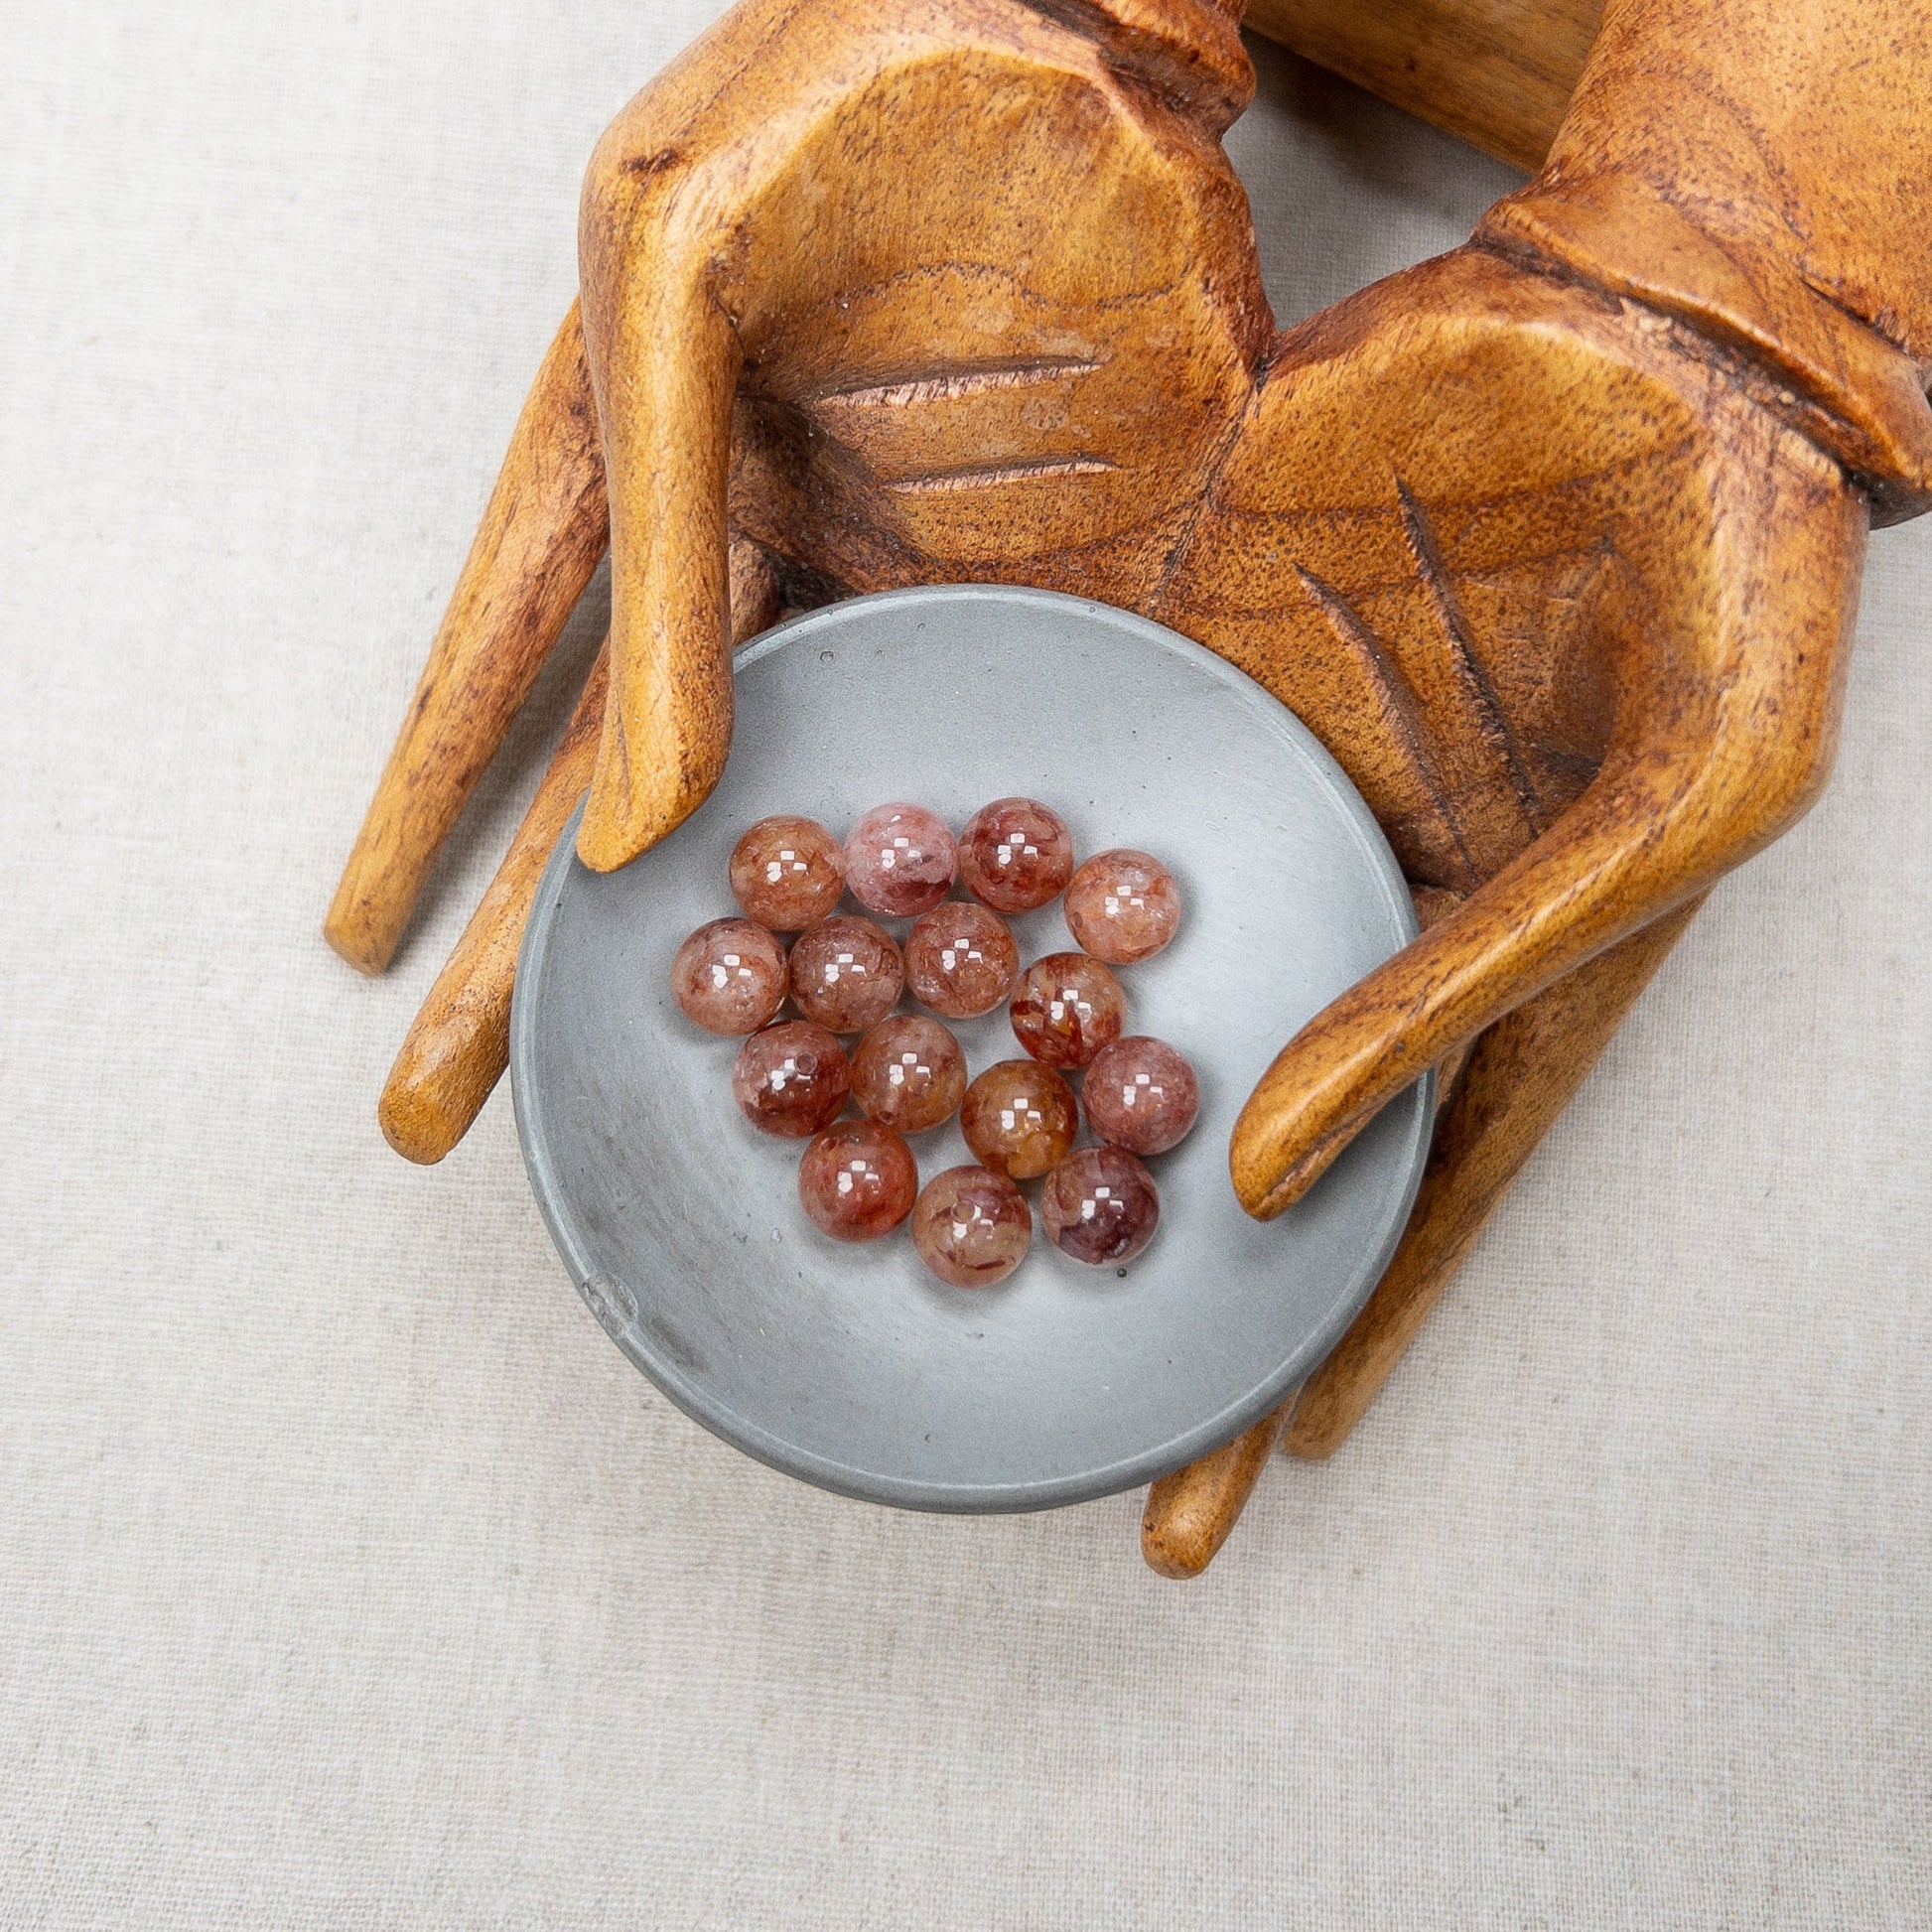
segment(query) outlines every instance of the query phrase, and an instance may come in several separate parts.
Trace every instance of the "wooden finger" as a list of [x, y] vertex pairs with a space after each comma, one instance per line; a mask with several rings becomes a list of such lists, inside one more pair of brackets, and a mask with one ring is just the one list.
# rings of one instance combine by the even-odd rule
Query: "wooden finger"
[[608, 524], [603, 461], [578, 309], [575, 304], [539, 369], [484, 515], [325, 921], [327, 941], [350, 964], [369, 975], [382, 972], [394, 952], [437, 853], [503, 738], [606, 549]]
[[744, 353], [732, 318], [712, 287], [717, 260], [673, 215], [679, 170], [630, 152], [616, 133], [605, 138], [587, 178], [580, 242], [591, 364], [601, 404], [610, 486], [612, 567], [611, 699], [576, 850], [587, 867], [606, 872], [627, 863], [677, 825], [709, 795], [729, 754], [733, 712], [728, 614], [727, 503], [733, 405]]
[[1282, 1436], [1297, 1399], [1295, 1395], [1226, 1447], [1154, 1483], [1143, 1516], [1142, 1547], [1145, 1562], [1160, 1575], [1178, 1580], [1192, 1579], [1203, 1573], [1225, 1542]]
[[567, 730], [499, 868], [404, 1038], [378, 1101], [378, 1123], [394, 1151], [424, 1166], [441, 1161], [465, 1135], [507, 1064], [510, 1008], [516, 961], [528, 913], [555, 846], [591, 779], [609, 691], [608, 645], [600, 651]]
[[1293, 1455], [1315, 1459], [1332, 1453], [1362, 1417], [1444, 1293], [1489, 1216], [1703, 902], [1700, 897], [1608, 950], [1503, 1020], [1477, 1039], [1449, 1104], [1441, 1118], [1424, 1181], [1401, 1244], [1373, 1296], [1321, 1367], [1311, 1377], [1283, 1444]]
[[[507, 1064], [510, 1011], [517, 959], [528, 915], [555, 844], [592, 779], [609, 689], [608, 647], [598, 658], [569, 726], [505, 858], [405, 1037], [382, 1093], [377, 1116], [391, 1146], [411, 1161], [428, 1164], [442, 1160], [467, 1133]], [[758, 546], [738, 538], [730, 548], [731, 607], [734, 640], [742, 642], [767, 628], [779, 614], [778, 582]]]
[[[1183, 1580], [1201, 1574], [1226, 1542], [1250, 1496], [1266, 1459], [1282, 1440], [1302, 1392], [1298, 1388], [1274, 1411], [1233, 1443], [1152, 1485], [1141, 1529], [1145, 1561], [1160, 1574]], [[1452, 911], [1464, 895], [1435, 886], [1411, 886], [1411, 893], [1421, 924], [1425, 929]], [[1447, 1108], [1462, 1065], [1461, 1053], [1439, 1069], [1439, 1117]]]

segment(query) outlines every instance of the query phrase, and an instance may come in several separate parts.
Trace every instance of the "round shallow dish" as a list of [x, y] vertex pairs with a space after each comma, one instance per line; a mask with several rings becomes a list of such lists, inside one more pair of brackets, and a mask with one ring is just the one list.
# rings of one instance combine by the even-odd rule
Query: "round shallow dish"
[[[1360, 796], [1311, 735], [1261, 687], [1201, 647], [1148, 621], [1070, 597], [1005, 588], [943, 587], [854, 599], [786, 623], [738, 653], [735, 749], [717, 792], [672, 837], [618, 874], [595, 875], [574, 859], [575, 821], [549, 866], [521, 952], [510, 1056], [517, 1121], [533, 1188], [573, 1279], [618, 1346], [684, 1411], [748, 1453], [828, 1489], [904, 1507], [983, 1512], [1065, 1505], [1144, 1483], [1226, 1442], [1277, 1404], [1331, 1348], [1379, 1279], [1409, 1213], [1427, 1152], [1434, 1086], [1426, 1080], [1383, 1113], [1294, 1211], [1265, 1226], [1240, 1211], [1227, 1176], [1226, 1142], [1243, 1101], [1280, 1046], [1315, 1012], [1415, 935], [1414, 909], [1392, 854]], [[1152, 1162], [1164, 1208], [1156, 1240], [1125, 1270], [1077, 1265], [1037, 1233], [1026, 1263], [998, 1289], [953, 1290], [924, 1271], [906, 1230], [856, 1248], [822, 1237], [803, 1215], [794, 1184], [802, 1144], [759, 1137], [737, 1112], [728, 1081], [737, 1045], [688, 1024], [668, 992], [670, 958], [692, 927], [734, 911], [727, 857], [747, 824], [778, 810], [817, 816], [840, 838], [868, 805], [909, 797], [960, 825], [983, 802], [1014, 793], [1039, 797], [1067, 819], [1080, 855], [1127, 844], [1166, 860], [1185, 896], [1180, 935], [1155, 959], [1121, 969], [1132, 1032], [1160, 1035], [1187, 1053], [1201, 1080], [1201, 1117], [1187, 1142]], [[973, 1072], [1020, 1053], [1002, 1010], [956, 1027]], [[1072, 946], [1056, 903], [1014, 921], [1025, 961]], [[922, 1179], [969, 1159], [955, 1122], [912, 1141]]]

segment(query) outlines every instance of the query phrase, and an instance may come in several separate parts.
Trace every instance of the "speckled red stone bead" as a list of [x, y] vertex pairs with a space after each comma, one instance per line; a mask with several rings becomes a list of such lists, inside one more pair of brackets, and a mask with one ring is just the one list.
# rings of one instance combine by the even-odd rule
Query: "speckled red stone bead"
[[791, 995], [800, 1013], [837, 1033], [861, 1032], [881, 1022], [897, 1003], [904, 981], [899, 948], [890, 934], [870, 920], [853, 915], [834, 915], [806, 930], [792, 945], [789, 978]]
[[815, 1137], [801, 1159], [797, 1184], [801, 1203], [810, 1220], [823, 1232], [845, 1242], [863, 1242], [880, 1238], [902, 1222], [911, 1209], [918, 1191], [916, 1165], [901, 1135], [872, 1120], [838, 1122]]
[[844, 851], [823, 826], [807, 817], [779, 813], [757, 822], [741, 836], [730, 858], [729, 875], [732, 890], [748, 916], [772, 930], [797, 932], [833, 912], [844, 891]]
[[850, 1070], [846, 1052], [835, 1036], [822, 1026], [806, 1021], [791, 1021], [755, 1033], [741, 1047], [731, 1074], [734, 1096], [745, 1117], [759, 1130], [781, 1138], [806, 1139], [820, 1132], [836, 1118], [850, 1094]]
[[1142, 1252], [1154, 1235], [1159, 1219], [1159, 1194], [1152, 1177], [1137, 1157], [1123, 1149], [1107, 1146], [1083, 1149], [1070, 1156], [1046, 1176], [1040, 1199], [1041, 1223], [1049, 1239], [1073, 1259], [1092, 1265], [1125, 1263]]
[[969, 1018], [988, 1013], [1008, 999], [1019, 971], [1019, 949], [1011, 931], [999, 914], [972, 902], [948, 901], [922, 916], [909, 932], [904, 949], [905, 978], [913, 996], [935, 1012], [947, 1018]]
[[1085, 1073], [1082, 1094], [1088, 1120], [1102, 1140], [1141, 1156], [1159, 1155], [1177, 1145], [1193, 1126], [1199, 1107], [1198, 1083], [1189, 1063], [1175, 1048], [1153, 1036], [1135, 1035], [1118, 1039], [1097, 1053]]
[[1009, 1178], [980, 1167], [959, 1167], [938, 1174], [920, 1191], [912, 1211], [912, 1235], [916, 1251], [929, 1270], [948, 1285], [965, 1288], [994, 1286], [1012, 1274], [1026, 1255], [1032, 1239], [1032, 1213], [1024, 1196]]
[[773, 1018], [784, 1000], [787, 981], [785, 951], [769, 930], [746, 918], [723, 918], [699, 927], [684, 940], [674, 957], [670, 977], [674, 997], [687, 1018], [711, 1033], [728, 1035], [753, 1034]]
[[1004, 913], [1027, 911], [1047, 903], [1065, 889], [1074, 869], [1074, 844], [1065, 823], [1047, 807], [1030, 798], [1008, 796], [983, 807], [970, 819], [959, 840], [959, 873], [965, 888], [986, 904]]
[[1056, 1071], [1030, 1058], [1000, 1062], [979, 1074], [967, 1089], [961, 1111], [961, 1129], [968, 1148], [983, 1166], [1017, 1180], [1037, 1177], [1063, 1159], [1078, 1131], [1078, 1107], [1072, 1090]]
[[1080, 946], [1096, 958], [1112, 963], [1130, 963], [1150, 957], [1172, 942], [1182, 914], [1178, 889], [1165, 866], [1145, 852], [1123, 847], [1095, 855], [1079, 866], [1066, 890], [1063, 913], [1069, 930]]
[[1099, 1049], [1122, 1035], [1127, 1003], [1119, 982], [1106, 965], [1084, 953], [1064, 952], [1046, 956], [1023, 972], [1010, 1002], [1011, 1025], [1026, 1052], [1046, 1065], [1063, 1069], [1085, 1065]]
[[927, 911], [944, 899], [957, 872], [957, 849], [951, 830], [932, 811], [899, 801], [875, 807], [860, 818], [848, 836], [844, 851], [847, 882], [855, 897], [869, 909], [888, 917], [911, 917]]
[[959, 1107], [966, 1088], [966, 1058], [954, 1035], [936, 1021], [916, 1014], [890, 1017], [867, 1033], [852, 1056], [852, 1096], [869, 1117], [903, 1134], [923, 1132], [944, 1123]]

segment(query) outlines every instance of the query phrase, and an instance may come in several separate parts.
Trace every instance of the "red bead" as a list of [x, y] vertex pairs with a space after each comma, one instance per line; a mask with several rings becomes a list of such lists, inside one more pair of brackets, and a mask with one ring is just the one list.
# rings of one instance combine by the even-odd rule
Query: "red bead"
[[1050, 1173], [1043, 1185], [1040, 1203], [1041, 1221], [1049, 1240], [1074, 1259], [1092, 1265], [1125, 1263], [1142, 1252], [1154, 1235], [1159, 1219], [1159, 1195], [1151, 1174], [1135, 1156], [1119, 1148], [1104, 1146], [1077, 1151]]
[[1145, 852], [1124, 848], [1097, 854], [1079, 866], [1065, 892], [1064, 916], [1069, 930], [1082, 948], [1095, 957], [1115, 964], [1136, 962], [1159, 952], [1173, 939], [1179, 924], [1181, 908], [1177, 887], [1166, 867]]
[[1088, 1120], [1102, 1140], [1141, 1156], [1159, 1155], [1177, 1145], [1193, 1126], [1199, 1107], [1198, 1083], [1189, 1063], [1175, 1048], [1153, 1036], [1138, 1035], [1120, 1038], [1097, 1053], [1085, 1074], [1082, 1091]]
[[785, 950], [766, 928], [750, 920], [735, 917], [711, 921], [689, 935], [674, 956], [670, 977], [674, 997], [685, 1016], [707, 1031], [724, 1035], [751, 1035], [773, 1018], [783, 1002], [786, 984]]
[[760, 1131], [783, 1138], [806, 1139], [820, 1132], [837, 1117], [850, 1093], [850, 1065], [841, 1043], [823, 1027], [807, 1021], [791, 1021], [766, 1029], [748, 1037], [738, 1054], [732, 1074], [733, 1093], [744, 1116]]
[[1007, 1279], [1024, 1259], [1032, 1240], [1032, 1213], [1024, 1196], [1010, 1179], [980, 1167], [959, 1167], [936, 1175], [919, 1194], [912, 1212], [912, 1232], [915, 1250], [931, 1272], [950, 1285], [963, 1288], [988, 1287]]
[[742, 835], [731, 856], [729, 872], [731, 888], [748, 916], [777, 931], [801, 931], [833, 911], [844, 892], [844, 851], [823, 826], [808, 817], [780, 814], [760, 819]]
[[970, 819], [959, 841], [959, 869], [962, 882], [978, 899], [1004, 913], [1032, 910], [1048, 902], [1064, 890], [1073, 872], [1074, 847], [1066, 824], [1046, 806], [1029, 798], [1008, 796], [983, 807]]
[[904, 1140], [896, 1132], [871, 1120], [839, 1122], [815, 1137], [801, 1159], [797, 1189], [806, 1214], [821, 1231], [843, 1241], [862, 1242], [880, 1238], [906, 1219], [918, 1191], [916, 1165]]
[[1082, 952], [1054, 953], [1035, 963], [1022, 975], [1009, 1004], [1013, 1031], [1028, 1054], [1047, 1065], [1063, 1069], [1085, 1065], [1098, 1050], [1122, 1035], [1127, 1003], [1119, 983], [1107, 966]]
[[1056, 1071], [1030, 1058], [1000, 1062], [980, 1073], [967, 1088], [961, 1114], [961, 1131], [972, 1154], [987, 1168], [1017, 1180], [1039, 1176], [1060, 1161], [1072, 1144], [1078, 1129], [1078, 1107], [1072, 1090]]
[[852, 1094], [867, 1116], [902, 1134], [919, 1133], [941, 1124], [959, 1108], [966, 1086], [966, 1058], [955, 1036], [936, 1021], [915, 1014], [891, 1017], [865, 1034], [852, 1058]]
[[846, 878], [854, 896], [865, 907], [888, 917], [912, 917], [930, 909], [944, 899], [957, 871], [957, 849], [950, 829], [934, 813], [911, 803], [890, 803], [873, 808], [859, 819], [845, 843]]
[[937, 1013], [948, 1018], [971, 1018], [990, 1012], [1008, 998], [1019, 970], [1019, 951], [1011, 931], [998, 914], [977, 903], [951, 901], [921, 916], [907, 937], [904, 951], [905, 979], [914, 997]]
[[793, 944], [790, 961], [790, 991], [795, 1004], [806, 1017], [838, 1033], [862, 1032], [883, 1020], [897, 1003], [904, 980], [899, 949], [887, 931], [867, 919], [853, 915], [834, 915], [809, 928]]

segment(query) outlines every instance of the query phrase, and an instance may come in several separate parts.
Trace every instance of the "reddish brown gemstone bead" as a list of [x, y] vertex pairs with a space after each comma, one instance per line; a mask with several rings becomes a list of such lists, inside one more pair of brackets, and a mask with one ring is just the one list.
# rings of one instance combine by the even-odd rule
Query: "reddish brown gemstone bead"
[[1085, 1065], [1099, 1049], [1121, 1036], [1127, 1004], [1119, 982], [1107, 966], [1083, 953], [1069, 952], [1047, 955], [1023, 973], [1010, 1002], [1011, 1025], [1020, 1043], [1033, 1057], [1051, 1067], [1068, 1068]]
[[922, 1132], [941, 1124], [957, 1110], [966, 1089], [966, 1060], [958, 1041], [946, 1028], [924, 1016], [904, 1015], [887, 1019], [867, 1033], [852, 1057], [852, 1095], [871, 1118], [903, 1134]]
[[709, 1032], [729, 1035], [752, 1034], [771, 1020], [783, 1002], [786, 985], [785, 950], [766, 928], [745, 918], [723, 918], [703, 925], [687, 937], [674, 956], [670, 977], [673, 994], [685, 1016]]
[[860, 1242], [878, 1239], [905, 1220], [918, 1191], [916, 1165], [901, 1135], [871, 1120], [839, 1122], [815, 1137], [801, 1159], [797, 1189], [806, 1214], [821, 1231], [843, 1241]]
[[1152, 1177], [1137, 1157], [1123, 1149], [1107, 1146], [1079, 1150], [1054, 1169], [1043, 1184], [1040, 1205], [1041, 1221], [1048, 1238], [1073, 1259], [1094, 1265], [1126, 1262], [1142, 1252], [1152, 1238], [1159, 1220], [1159, 1195]]
[[732, 890], [748, 916], [777, 931], [801, 931], [832, 912], [844, 892], [844, 851], [823, 826], [806, 817], [779, 814], [759, 820], [742, 835], [731, 856], [729, 873]]
[[827, 1029], [807, 1021], [791, 1021], [755, 1033], [741, 1047], [731, 1075], [734, 1095], [744, 1116], [760, 1131], [783, 1138], [804, 1139], [819, 1133], [836, 1118], [850, 1093], [850, 1067], [844, 1048]]
[[1019, 971], [1019, 951], [1011, 931], [998, 914], [977, 903], [951, 901], [921, 916], [908, 935], [904, 951], [905, 978], [915, 998], [946, 1018], [969, 1018], [988, 1013], [1008, 999]]
[[903, 982], [902, 958], [893, 937], [872, 921], [853, 915], [835, 915], [806, 930], [793, 944], [790, 960], [790, 991], [795, 1004], [806, 1017], [838, 1033], [860, 1032], [883, 1021], [897, 1001]]
[[1003, 1061], [983, 1071], [967, 1088], [961, 1114], [961, 1131], [972, 1154], [987, 1168], [1017, 1180], [1037, 1177], [1059, 1162], [1072, 1144], [1078, 1128], [1078, 1108], [1072, 1090], [1058, 1073], [1031, 1058]]
[[929, 910], [944, 898], [957, 870], [957, 851], [953, 835], [943, 821], [925, 808], [906, 803], [892, 803], [873, 808], [860, 818], [845, 842], [846, 877], [854, 897], [869, 909], [887, 916], [911, 917]]
[[916, 1251], [930, 1271], [953, 1287], [992, 1287], [1013, 1273], [1025, 1256], [1032, 1240], [1032, 1213], [1024, 1196], [1009, 1178], [980, 1167], [959, 1167], [936, 1175], [919, 1194], [912, 1212], [912, 1235]]
[[1175, 1048], [1153, 1036], [1138, 1035], [1121, 1038], [1097, 1052], [1084, 1077], [1083, 1098], [1089, 1122], [1102, 1140], [1141, 1156], [1162, 1154], [1178, 1144], [1193, 1126], [1199, 1107], [1198, 1083], [1189, 1063]]
[[1154, 955], [1174, 938], [1181, 910], [1179, 893], [1168, 869], [1145, 852], [1124, 848], [1097, 854], [1079, 866], [1065, 892], [1064, 918], [1076, 941], [1092, 956], [1113, 963], [1131, 963]]
[[1046, 806], [1029, 798], [1009, 796], [981, 808], [967, 824], [959, 842], [959, 869], [962, 883], [979, 899], [1003, 913], [1021, 912], [1044, 905], [1064, 890], [1073, 873], [1074, 847], [1066, 824]]

